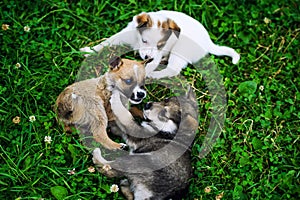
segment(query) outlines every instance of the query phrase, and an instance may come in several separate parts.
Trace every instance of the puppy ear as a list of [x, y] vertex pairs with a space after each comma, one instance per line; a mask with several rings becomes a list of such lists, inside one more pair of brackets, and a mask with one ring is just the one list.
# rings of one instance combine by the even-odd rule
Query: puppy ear
[[171, 29], [174, 34], [175, 34], [177, 38], [179, 37], [181, 29], [180, 28], [173, 20], [169, 19], [168, 18], [167, 22], [169, 29]]
[[141, 28], [152, 27], [152, 21], [150, 17], [147, 13], [143, 13], [141, 14], [136, 16], [136, 20], [135, 18], [137, 24], [136, 28]]
[[72, 106], [72, 102], [58, 102], [56, 108], [56, 112], [58, 117], [64, 119], [70, 120], [72, 116], [73, 112]]
[[109, 62], [109, 64], [110, 70], [115, 71], [113, 70], [118, 70], [119, 68], [123, 63], [120, 57], [116, 56], [112, 58], [111, 58]]

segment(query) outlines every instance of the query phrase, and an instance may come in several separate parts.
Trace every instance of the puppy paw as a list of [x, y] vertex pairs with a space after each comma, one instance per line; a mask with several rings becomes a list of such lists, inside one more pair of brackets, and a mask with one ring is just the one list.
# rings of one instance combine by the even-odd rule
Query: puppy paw
[[123, 147], [120, 148], [126, 148], [127, 146], [127, 144], [123, 143], [121, 143], [119, 144]]
[[158, 64], [153, 62], [153, 61], [149, 63], [148, 63], [145, 68], [146, 75], [148, 78], [150, 74], [154, 72], [153, 71], [158, 67]]
[[110, 165], [106, 164], [107, 165], [99, 166], [98, 164], [97, 169], [101, 174], [102, 174], [108, 177], [115, 177], [115, 172]]
[[103, 165], [102, 170], [105, 172], [107, 172], [112, 169], [110, 165], [106, 164], [107, 165]]
[[151, 73], [146, 73], [146, 77], [150, 79], [157, 79], [154, 73], [155, 72], [149, 72]]
[[159, 79], [164, 77], [168, 77], [169, 76], [165, 75], [159, 71], [153, 71], [145, 76], [148, 78], [155, 79]]
[[128, 148], [127, 144], [123, 143], [120, 143], [121, 147], [120, 149], [123, 150], [127, 150], [127, 146]]
[[149, 74], [146, 74], [147, 77], [150, 78], [154, 79], [169, 78], [176, 76], [181, 72], [179, 70], [179, 72], [172, 69], [167, 69], [169, 68], [158, 71], [154, 71]]
[[105, 165], [100, 169], [98, 169], [99, 172], [108, 177], [112, 178], [118, 176], [118, 174], [116, 170], [112, 169], [113, 168], [109, 165]]

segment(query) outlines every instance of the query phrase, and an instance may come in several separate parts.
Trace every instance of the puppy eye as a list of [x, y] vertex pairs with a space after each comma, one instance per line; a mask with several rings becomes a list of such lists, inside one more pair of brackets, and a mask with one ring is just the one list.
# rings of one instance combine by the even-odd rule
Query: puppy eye
[[146, 44], [147, 44], [147, 40], [142, 39], [142, 42]]
[[128, 85], [130, 85], [132, 82], [133, 81], [131, 77], [130, 79], [124, 79], [123, 81]]

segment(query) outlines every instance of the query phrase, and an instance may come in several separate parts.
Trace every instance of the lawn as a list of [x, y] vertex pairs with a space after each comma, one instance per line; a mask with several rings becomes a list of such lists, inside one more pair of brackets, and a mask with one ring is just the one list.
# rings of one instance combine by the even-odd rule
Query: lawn
[[[5, 0], [0, 2], [0, 46], [0, 84], [0, 199], [124, 199], [120, 191], [115, 193], [110, 191], [112, 184], [119, 184], [119, 179], [106, 178], [97, 172], [90, 172], [89, 167], [93, 165], [90, 154], [80, 142], [76, 134], [66, 134], [62, 126], [57, 123], [53, 107], [56, 97], [65, 87], [74, 82], [84, 58], [78, 49], [87, 45], [93, 45], [119, 31], [137, 14], [143, 11], [154, 11], [164, 9], [181, 11], [195, 18], [204, 25], [215, 43], [232, 47], [242, 55], [238, 65], [233, 65], [228, 57], [211, 57], [215, 63], [224, 83], [227, 99], [227, 107], [223, 130], [214, 147], [206, 157], [198, 158], [199, 152], [210, 121], [211, 98], [201, 72], [190, 66], [181, 72], [196, 90], [199, 104], [199, 129], [192, 152], [194, 173], [187, 199], [216, 199], [216, 195], [225, 199], [259, 199], [263, 200], [300, 199], [300, 70], [299, 66], [300, 48], [300, 5], [298, 0], [260, 0], [186, 1], [127, 1], [58, 1], [54, 0], [38, 1], [9, 1]], [[148, 87], [149, 98], [155, 98], [158, 87]], [[50, 136], [52, 141], [45, 142], [45, 136]]]

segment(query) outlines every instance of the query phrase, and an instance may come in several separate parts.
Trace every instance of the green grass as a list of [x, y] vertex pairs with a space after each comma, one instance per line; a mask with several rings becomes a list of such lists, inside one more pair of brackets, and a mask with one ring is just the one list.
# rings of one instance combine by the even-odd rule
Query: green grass
[[[88, 173], [88, 167], [93, 165], [90, 154], [80, 143], [76, 134], [67, 135], [57, 122], [52, 107], [58, 94], [68, 85], [74, 82], [83, 60], [78, 48], [92, 44], [121, 30], [132, 17], [142, 11], [167, 9], [185, 12], [203, 23], [216, 43], [231, 46], [241, 53], [241, 62], [237, 65], [232, 65], [230, 59], [214, 57], [224, 81], [228, 104], [224, 129], [218, 141], [211, 152], [205, 158], [199, 159], [197, 155], [210, 120], [210, 99], [201, 75], [192, 68], [185, 69], [183, 74], [197, 89], [200, 114], [200, 126], [193, 150], [193, 163], [195, 176], [191, 181], [189, 199], [215, 199], [216, 195], [223, 193], [223, 199], [300, 199], [300, 91], [299, 49], [300, 43], [300, 15], [299, 2], [295, 0], [235, 1], [152, 1], [93, 1], [87, 2], [82, 0], [69, 2], [65, 1], [9, 1], [5, 0], [0, 2], [0, 24], [10, 24], [8, 31], [0, 30], [0, 78], [0, 199], [63, 199], [123, 199], [121, 193], [110, 193], [110, 185], [119, 183], [117, 179], [109, 179], [97, 173]], [[49, 135], [53, 138], [51, 144], [45, 144], [44, 137]], [[11, 121], [18, 115], [21, 120], [19, 124], [15, 124]], [[149, 92], [155, 96], [155, 87], [149, 87]], [[73, 168], [77, 169], [74, 175], [66, 174]], [[29, 122], [30, 115], [36, 116], [36, 121]], [[210, 194], [203, 191], [208, 185], [211, 189]], [[23, 30], [27, 24], [30, 28], [29, 33]], [[16, 63], [20, 63], [21, 67], [16, 69]]]

